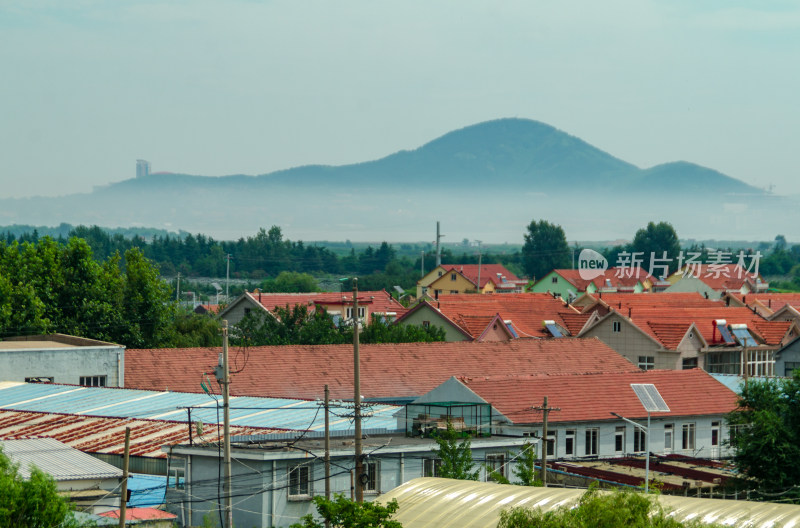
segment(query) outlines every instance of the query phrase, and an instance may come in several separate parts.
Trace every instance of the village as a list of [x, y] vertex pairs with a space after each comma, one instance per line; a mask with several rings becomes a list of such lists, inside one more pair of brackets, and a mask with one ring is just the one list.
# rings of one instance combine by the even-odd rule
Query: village
[[[657, 488], [665, 499], [695, 499], [681, 508], [700, 512], [703, 498], [730, 500], [730, 515], [755, 516], [748, 489], [731, 486], [738, 475], [731, 441], [739, 426], [728, 423], [744, 385], [763, 378], [790, 377], [800, 362], [800, 294], [768, 292], [765, 280], [736, 264], [700, 264], [657, 278], [638, 267], [555, 269], [530, 285], [499, 264], [439, 264], [418, 281], [416, 299], [406, 306], [385, 290], [282, 294], [246, 291], [225, 305], [198, 305], [196, 310], [233, 328], [245, 317], [276, 317], [276, 308], [300, 306], [358, 327], [353, 344], [172, 348], [139, 349], [63, 334], [10, 337], [0, 342], [0, 439], [5, 453], [24, 467], [31, 461], [54, 477], [63, 495], [88, 515], [120, 515], [120, 481], [125, 470], [127, 518], [152, 526], [229, 525], [275, 527], [292, 525], [314, 511], [313, 497], [337, 495], [368, 501], [400, 497], [399, 519], [408, 527], [445, 524], [416, 524], [403, 516], [405, 505], [435, 492], [442, 464], [437, 439], [449, 431], [469, 440], [475, 489], [462, 493], [493, 493], [502, 483], [519, 484], [519, 468], [531, 459], [542, 490], [581, 490], [593, 483], [605, 488]], [[358, 335], [373, 322], [441, 329], [444, 342], [358, 344]], [[482, 507], [496, 520], [500, 506], [486, 498]], [[744, 515], [735, 508], [747, 503]]]

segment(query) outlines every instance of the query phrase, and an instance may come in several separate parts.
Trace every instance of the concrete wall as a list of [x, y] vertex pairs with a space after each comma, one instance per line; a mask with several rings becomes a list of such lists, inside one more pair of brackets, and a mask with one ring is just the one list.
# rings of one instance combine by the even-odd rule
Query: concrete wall
[[444, 319], [440, 314], [429, 308], [423, 307], [405, 317], [400, 324], [408, 324], [422, 326], [424, 321], [428, 321], [431, 325], [445, 329], [445, 341], [450, 342], [465, 341], [469, 339], [466, 335], [454, 328], [452, 324]]
[[[658, 344], [632, 325], [627, 319], [617, 314], [613, 314], [598, 323], [582, 336], [587, 338], [596, 337], [637, 366], [639, 356], [653, 356], [655, 361], [655, 368], [675, 370], [681, 367], [675, 366], [681, 361], [678, 353], [665, 350]], [[614, 322], [619, 322], [620, 331], [614, 332]]]
[[93, 347], [28, 348], [24, 349], [0, 349], [0, 381], [16, 381], [23, 382], [26, 378], [39, 377], [51, 378], [54, 383], [79, 385], [81, 376], [106, 376], [106, 387], [124, 387], [124, 346], [98, 346]]

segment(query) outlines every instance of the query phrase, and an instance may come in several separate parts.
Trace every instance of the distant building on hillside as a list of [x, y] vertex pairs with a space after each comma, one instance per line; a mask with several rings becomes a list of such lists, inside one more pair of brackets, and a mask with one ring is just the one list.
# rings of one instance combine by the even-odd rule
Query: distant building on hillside
[[140, 178], [149, 176], [150, 172], [150, 164], [147, 160], [138, 159], [136, 163], [136, 178]]

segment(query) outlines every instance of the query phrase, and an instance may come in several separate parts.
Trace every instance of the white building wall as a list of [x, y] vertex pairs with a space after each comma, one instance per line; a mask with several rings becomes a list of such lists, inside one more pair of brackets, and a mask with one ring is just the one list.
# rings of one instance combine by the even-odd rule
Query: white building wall
[[42, 377], [51, 378], [53, 383], [68, 384], [79, 384], [81, 376], [106, 376], [106, 387], [124, 387], [124, 346], [98, 346], [96, 347], [67, 347], [53, 348], [0, 350], [0, 381], [9, 381], [24, 382], [26, 378]]

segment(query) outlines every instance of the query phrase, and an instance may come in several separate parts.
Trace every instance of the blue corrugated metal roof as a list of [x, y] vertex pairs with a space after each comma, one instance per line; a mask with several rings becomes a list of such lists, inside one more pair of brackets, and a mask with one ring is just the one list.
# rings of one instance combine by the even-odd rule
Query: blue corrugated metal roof
[[[204, 394], [197, 394], [63, 385], [5, 382], [0, 384], [0, 409], [86, 415], [122, 418], [156, 419], [183, 422], [188, 421], [187, 407], [192, 407], [191, 421], [201, 420], [206, 423], [222, 423], [222, 399]], [[273, 398], [241, 397], [231, 397], [230, 419], [232, 425], [286, 429], [317, 430], [324, 428], [324, 413], [319, 402]], [[396, 429], [396, 421], [392, 416], [398, 409], [397, 405], [371, 404], [365, 407], [364, 427]], [[331, 409], [330, 430], [352, 430], [352, 408], [335, 408]]]

